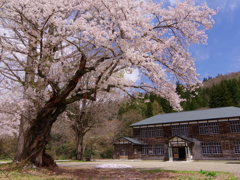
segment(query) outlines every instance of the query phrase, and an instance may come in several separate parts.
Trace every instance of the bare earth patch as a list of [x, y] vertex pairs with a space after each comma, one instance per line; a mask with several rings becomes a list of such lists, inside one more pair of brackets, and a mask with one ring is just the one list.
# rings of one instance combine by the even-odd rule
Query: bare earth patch
[[108, 179], [121, 180], [129, 180], [152, 179], [178, 179], [175, 177], [179, 176], [177, 174], [169, 172], [164, 172], [152, 173], [144, 172], [139, 170], [133, 169], [74, 169], [58, 168], [54, 168], [56, 169], [52, 169], [52, 175], [64, 175], [64, 176], [68, 175], [77, 180], [91, 180], [89, 179], [96, 180]]

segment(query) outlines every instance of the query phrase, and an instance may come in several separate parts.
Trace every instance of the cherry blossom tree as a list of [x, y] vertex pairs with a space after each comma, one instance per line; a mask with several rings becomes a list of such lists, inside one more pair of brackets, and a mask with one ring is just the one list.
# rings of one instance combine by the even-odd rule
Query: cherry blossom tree
[[[212, 28], [213, 21], [212, 16], [217, 12], [208, 8], [206, 4], [195, 6], [194, 2], [190, 0], [182, 3], [177, 3], [175, 7], [162, 8], [162, 3], [156, 4], [151, 1], [131, 0], [123, 0], [119, 1], [109, 0], [60, 0], [56, 1], [48, 0], [0, 0], [0, 37], [1, 63], [0, 67], [1, 77], [20, 85], [19, 92], [23, 93], [23, 97], [29, 105], [25, 112], [29, 114], [26, 119], [22, 119], [20, 125], [24, 126], [20, 132], [21, 137], [19, 141], [15, 161], [22, 161], [29, 160], [37, 166], [55, 166], [53, 159], [45, 153], [45, 147], [50, 139], [50, 133], [52, 125], [61, 113], [65, 111], [68, 105], [84, 98], [91, 100], [96, 100], [99, 92], [109, 93], [114, 89], [118, 89], [132, 96], [132, 89], [150, 92], [166, 98], [176, 110], [180, 110], [180, 98], [175, 91], [175, 82], [179, 81], [192, 87], [200, 82], [194, 66], [194, 60], [188, 51], [188, 47], [194, 43], [206, 43], [207, 37], [205, 30]], [[126, 79], [119, 77], [119, 73], [132, 71], [136, 68], [143, 77], [143, 81], [135, 83]], [[84, 79], [88, 79], [88, 86], [84, 86]]]

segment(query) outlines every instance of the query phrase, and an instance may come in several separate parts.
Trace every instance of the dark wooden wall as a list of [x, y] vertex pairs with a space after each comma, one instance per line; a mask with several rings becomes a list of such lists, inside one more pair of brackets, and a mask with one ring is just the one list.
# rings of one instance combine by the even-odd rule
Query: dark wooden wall
[[[198, 160], [216, 160], [220, 159], [225, 160], [240, 160], [240, 155], [238, 155], [234, 154], [234, 142], [238, 141], [239, 143], [240, 141], [240, 133], [231, 133], [230, 128], [230, 123], [231, 122], [228, 121], [224, 122], [218, 122], [219, 128], [219, 134], [201, 135], [199, 133], [199, 127], [197, 123], [195, 124], [189, 124], [189, 137], [194, 143], [194, 144], [191, 148], [193, 159]], [[136, 138], [142, 141], [144, 144], [153, 145], [165, 144], [165, 154], [163, 157], [159, 156], [151, 155], [142, 155], [142, 159], [167, 159], [168, 155], [168, 148], [167, 150], [168, 145], [167, 143], [170, 138], [172, 138], [172, 133], [171, 126], [163, 126], [163, 128], [164, 136], [162, 137], [141, 138], [140, 135], [140, 129], [138, 128], [133, 128], [133, 138]], [[202, 155], [201, 144], [202, 142], [207, 143], [207, 142], [211, 143], [216, 142], [221, 143], [222, 150], [222, 154], [208, 155]]]

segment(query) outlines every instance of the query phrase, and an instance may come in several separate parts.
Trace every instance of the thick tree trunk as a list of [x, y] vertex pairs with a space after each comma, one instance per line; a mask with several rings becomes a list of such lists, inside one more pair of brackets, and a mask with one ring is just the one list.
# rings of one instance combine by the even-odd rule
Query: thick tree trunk
[[79, 160], [83, 160], [84, 156], [84, 153], [83, 140], [84, 135], [82, 133], [78, 133], [76, 136], [76, 159]]
[[[36, 166], [41, 167], [53, 167], [57, 166], [52, 157], [46, 153], [45, 148], [47, 144], [50, 140], [50, 134], [52, 126], [52, 125], [56, 120], [59, 115], [65, 110], [66, 106], [60, 106], [58, 107], [57, 107], [55, 112], [53, 113], [52, 114], [53, 110], [51, 107], [48, 111], [43, 111], [39, 113], [36, 119], [32, 121], [28, 127], [26, 126], [26, 122], [23, 121], [21, 122], [18, 145], [16, 154], [14, 160], [20, 162], [30, 161], [32, 163]], [[46, 114], [43, 113], [45, 112]]]
[[36, 124], [35, 123], [31, 125], [28, 129], [22, 130], [21, 131], [19, 138], [18, 146], [15, 158], [15, 161], [23, 162], [25, 161], [29, 161], [35, 165], [40, 167], [47, 166], [47, 167], [52, 166], [56, 166], [56, 164], [50, 155], [46, 154], [45, 149], [45, 147], [50, 140], [50, 135], [52, 124], [53, 123], [48, 123], [47, 120], [40, 122]]

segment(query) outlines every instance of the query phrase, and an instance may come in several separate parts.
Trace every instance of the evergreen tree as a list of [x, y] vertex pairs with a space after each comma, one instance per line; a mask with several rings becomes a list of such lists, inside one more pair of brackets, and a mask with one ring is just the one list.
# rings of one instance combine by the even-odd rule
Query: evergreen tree
[[240, 99], [240, 84], [237, 79], [231, 79], [233, 80], [229, 80], [227, 86], [228, 84], [228, 88], [231, 94], [231, 97], [233, 100], [234, 105], [239, 105], [238, 103]]
[[153, 109], [153, 113], [152, 111], [153, 117], [154, 115], [163, 114], [164, 113], [163, 109], [161, 105], [161, 103], [160, 105], [156, 99], [155, 99], [152, 104]]
[[167, 113], [169, 113], [174, 112], [172, 106], [171, 108], [170, 104], [166, 99], [162, 98], [161, 97], [161, 101], [160, 99], [162, 107], [164, 112]]
[[229, 91], [225, 82], [223, 82], [220, 84], [214, 85], [211, 90], [212, 90], [211, 93], [210, 97], [209, 106], [212, 108], [217, 107], [221, 107], [232, 106], [233, 104], [233, 100], [232, 100], [230, 91]]
[[157, 96], [151, 93], [149, 96], [150, 102], [153, 103]]
[[154, 116], [153, 115], [153, 106], [151, 102], [147, 103], [147, 109], [146, 114], [145, 114], [147, 118]]
[[199, 108], [200, 108], [200, 107], [196, 99], [198, 98], [193, 98], [190, 104], [191, 110], [195, 110]]
[[224, 80], [223, 82], [221, 82], [220, 86], [221, 90], [220, 88], [221, 91], [220, 91], [222, 95], [221, 98], [221, 106], [219, 107], [223, 107], [230, 106], [234, 105], [233, 102], [232, 96], [230, 91], [229, 90], [227, 86], [227, 84]]

